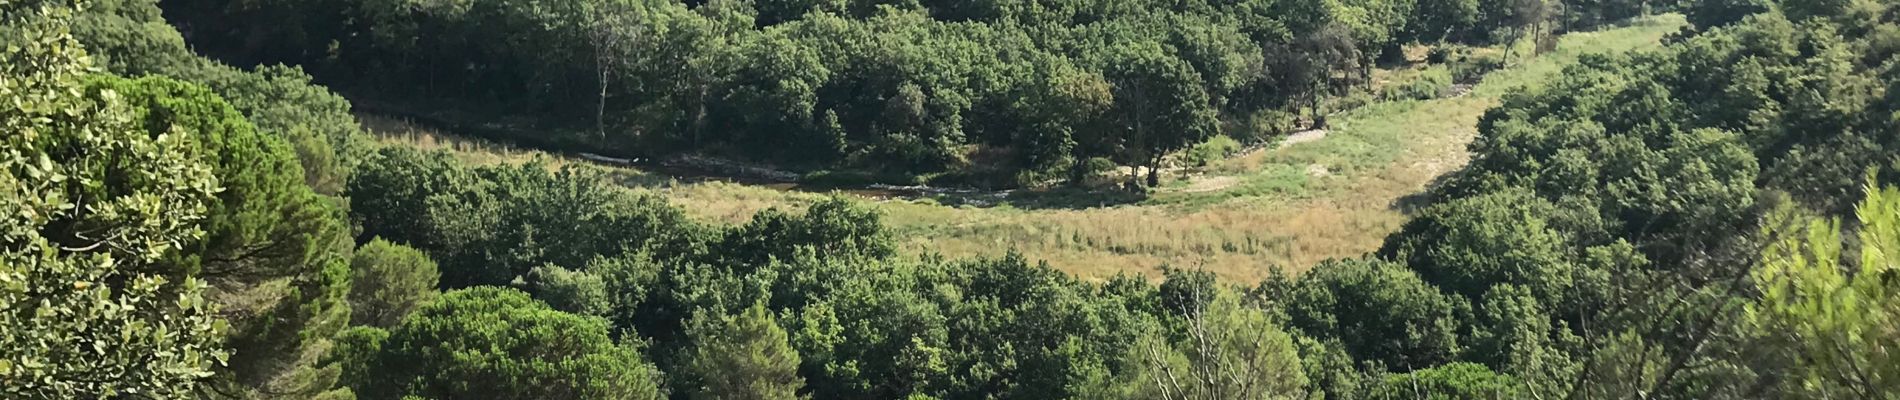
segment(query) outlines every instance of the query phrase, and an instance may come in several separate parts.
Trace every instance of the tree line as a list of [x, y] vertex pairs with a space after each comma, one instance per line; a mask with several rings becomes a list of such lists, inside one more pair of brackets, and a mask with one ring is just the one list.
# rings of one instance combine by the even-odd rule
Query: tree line
[[263, 2], [189, 0], [162, 4], [196, 47], [236, 65], [287, 63], [305, 67], [322, 80], [382, 110], [505, 128], [494, 131], [510, 139], [563, 148], [651, 157], [698, 152], [778, 165], [797, 171], [833, 171], [827, 176], [1005, 186], [1082, 178], [1098, 165], [1157, 166], [1170, 154], [1224, 133], [1244, 141], [1266, 140], [1294, 128], [1296, 115], [1322, 126], [1325, 114], [1350, 105], [1326, 100], [1364, 91], [1375, 63], [1399, 57], [1399, 45], [1410, 42], [1496, 44], [1562, 29], [1587, 29], [1648, 11], [1637, 1], [1471, 0], [1254, 0], [742, 1], [604, 0], [437, 2], [366, 0]]
[[470, 166], [442, 153], [366, 144], [348, 114], [349, 104], [292, 68], [235, 69], [191, 54], [150, 3], [0, 0], [0, 105], [0, 197], [0, 365], [0, 395], [23, 398], [707, 398], [973, 399], [982, 398], [1190, 399], [1337, 398], [1889, 398], [1900, 391], [1893, 253], [1900, 250], [1900, 191], [1875, 184], [1895, 181], [1897, 14], [1876, 3], [1697, 3], [1684, 6], [1695, 25], [1657, 51], [1589, 57], [1542, 90], [1516, 92], [1482, 118], [1470, 165], [1427, 192], [1428, 204], [1374, 253], [1243, 286], [1191, 270], [1165, 268], [1159, 281], [1128, 274], [1097, 282], [1081, 280], [1018, 256], [965, 260], [900, 256], [876, 209], [841, 197], [759, 214], [743, 225], [697, 223], [661, 198], [618, 189], [586, 167], [543, 164]]

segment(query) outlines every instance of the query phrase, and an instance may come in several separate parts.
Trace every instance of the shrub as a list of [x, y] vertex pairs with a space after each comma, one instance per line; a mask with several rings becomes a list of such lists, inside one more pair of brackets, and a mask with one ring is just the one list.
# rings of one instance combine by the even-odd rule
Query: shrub
[[1182, 160], [1189, 165], [1196, 167], [1205, 167], [1214, 162], [1237, 153], [1242, 149], [1241, 143], [1225, 135], [1217, 135], [1207, 141], [1192, 147], [1182, 154]]
[[1242, 143], [1258, 143], [1281, 137], [1290, 134], [1297, 114], [1279, 109], [1264, 109], [1249, 114], [1233, 125], [1233, 129], [1226, 130], [1228, 136]]
[[1493, 53], [1468, 53], [1453, 59], [1447, 65], [1451, 74], [1452, 81], [1456, 83], [1474, 83], [1481, 79], [1484, 74], [1500, 69], [1504, 67], [1504, 60], [1501, 54]]

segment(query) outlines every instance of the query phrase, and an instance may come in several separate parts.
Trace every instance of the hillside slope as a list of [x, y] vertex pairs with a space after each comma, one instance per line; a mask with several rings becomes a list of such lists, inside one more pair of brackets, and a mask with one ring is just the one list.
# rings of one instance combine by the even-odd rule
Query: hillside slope
[[[1678, 14], [1645, 18], [1622, 27], [1565, 35], [1556, 50], [1492, 73], [1465, 95], [1440, 99], [1379, 102], [1334, 117], [1333, 129], [1319, 139], [1244, 154], [1223, 160], [1184, 180], [1178, 176], [1147, 198], [1129, 205], [1086, 196], [1050, 201], [1020, 194], [1008, 199], [887, 200], [880, 205], [909, 255], [938, 254], [948, 256], [995, 255], [1013, 250], [1084, 278], [1104, 278], [1123, 272], [1154, 274], [1158, 265], [1206, 269], [1239, 282], [1255, 282], [1276, 267], [1295, 272], [1324, 259], [1355, 257], [1378, 248], [1382, 239], [1405, 222], [1405, 198], [1420, 192], [1440, 176], [1463, 167], [1479, 116], [1514, 88], [1538, 86], [1584, 54], [1608, 54], [1658, 46], [1662, 36], [1678, 31], [1684, 22]], [[799, 208], [825, 198], [822, 194], [716, 181], [683, 183], [660, 174], [628, 168], [611, 168], [628, 186], [659, 192], [697, 217], [721, 222], [742, 222], [766, 207]], [[378, 121], [386, 141], [427, 147], [463, 149], [464, 158], [492, 162], [517, 161], [537, 156], [535, 152], [498, 149], [491, 145], [456, 144], [456, 138], [419, 134], [420, 128]]]

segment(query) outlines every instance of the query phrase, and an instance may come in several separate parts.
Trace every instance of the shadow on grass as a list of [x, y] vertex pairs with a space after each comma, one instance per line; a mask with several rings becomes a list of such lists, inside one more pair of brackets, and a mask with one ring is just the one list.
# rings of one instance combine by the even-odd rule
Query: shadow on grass
[[1401, 196], [1393, 200], [1389, 208], [1406, 215], [1412, 215], [1437, 204], [1445, 200], [1445, 186], [1457, 180], [1465, 171], [1464, 167], [1452, 172], [1438, 175], [1431, 180], [1422, 190]]
[[993, 192], [951, 193], [938, 193], [917, 197], [948, 206], [966, 206], [983, 208], [996, 207], [1007, 207], [1026, 210], [1077, 210], [1109, 207], [1139, 203], [1148, 199], [1148, 195], [1122, 190], [1087, 188], [1061, 187], [1060, 188], [1026, 189]]

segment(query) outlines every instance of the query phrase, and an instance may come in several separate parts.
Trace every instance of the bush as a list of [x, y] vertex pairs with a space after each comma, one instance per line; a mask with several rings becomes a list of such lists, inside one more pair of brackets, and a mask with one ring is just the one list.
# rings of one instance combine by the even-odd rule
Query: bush
[[1480, 364], [1466, 363], [1452, 363], [1404, 374], [1389, 374], [1371, 388], [1369, 398], [1378, 400], [1393, 399], [1449, 400], [1454, 399], [1491, 399], [1518, 398], [1520, 382], [1511, 376], [1498, 374]]
[[1328, 115], [1340, 112], [1352, 110], [1372, 103], [1376, 100], [1371, 94], [1364, 91], [1355, 90], [1350, 94], [1334, 98], [1331, 102], [1321, 108]]
[[1118, 165], [1111, 160], [1103, 157], [1093, 157], [1084, 162], [1084, 172], [1089, 175], [1098, 175], [1115, 169]]
[[1469, 48], [1462, 45], [1448, 44], [1434, 47], [1427, 53], [1427, 62], [1433, 64], [1444, 64], [1452, 60], [1456, 56], [1461, 57], [1469, 53]]
[[1226, 130], [1227, 135], [1242, 143], [1258, 143], [1281, 137], [1290, 134], [1297, 114], [1279, 109], [1263, 109], [1247, 115], [1231, 129]]
[[1504, 67], [1504, 60], [1501, 54], [1493, 53], [1468, 53], [1451, 60], [1447, 65], [1450, 71], [1452, 81], [1456, 83], [1474, 83], [1481, 79], [1484, 74], [1500, 69]]
[[1196, 167], [1205, 167], [1214, 162], [1237, 153], [1242, 149], [1241, 143], [1225, 135], [1216, 135], [1207, 141], [1192, 147], [1182, 154], [1182, 160], [1189, 165]]

